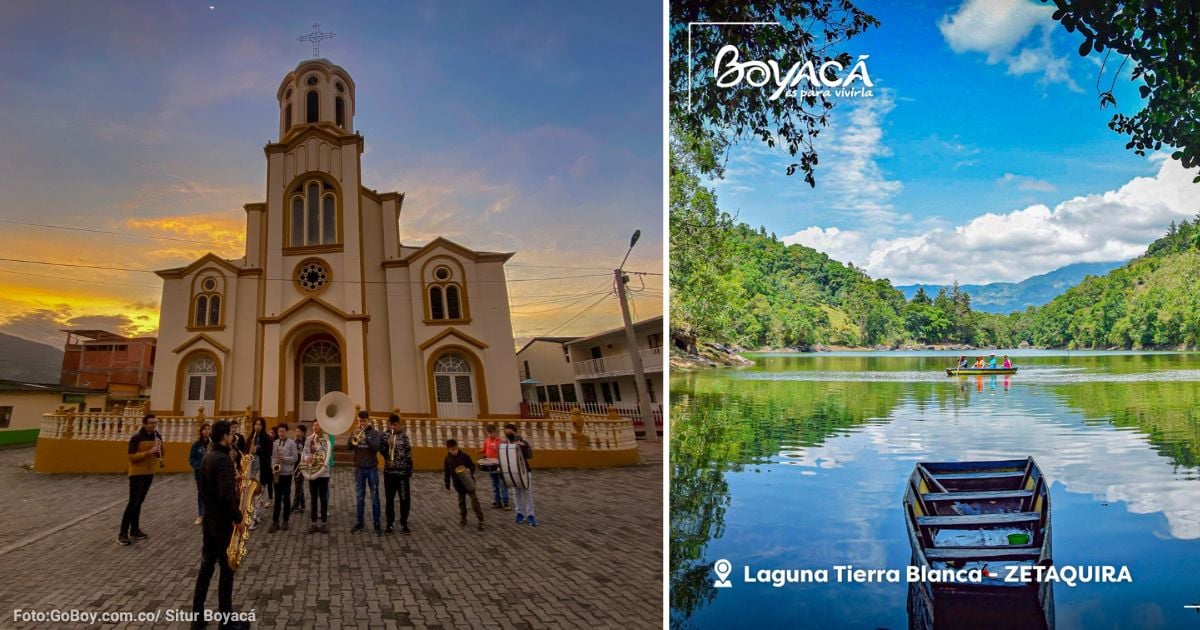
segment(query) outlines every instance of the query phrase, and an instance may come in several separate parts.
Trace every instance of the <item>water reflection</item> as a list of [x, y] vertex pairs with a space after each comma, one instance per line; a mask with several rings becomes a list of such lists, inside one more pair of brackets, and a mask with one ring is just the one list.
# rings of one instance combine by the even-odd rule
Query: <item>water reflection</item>
[[[907, 585], [813, 584], [781, 589], [740, 584], [717, 594], [712, 587], [711, 563], [722, 556], [734, 561], [736, 580], [744, 563], [767, 568], [816, 568], [848, 563], [867, 568], [904, 567], [909, 554], [899, 507], [904, 480], [916, 460], [1001, 459], [1034, 455], [1053, 486], [1056, 564], [1128, 564], [1136, 584], [1094, 584], [1058, 589], [1058, 627], [1160, 625], [1183, 621], [1183, 604], [1197, 597], [1171, 575], [1191, 574], [1200, 545], [1200, 484], [1196, 484], [1197, 449], [1200, 444], [1200, 387], [1178, 374], [1200, 374], [1200, 361], [1193, 355], [1028, 356], [1018, 360], [1019, 375], [957, 379], [929, 374], [945, 364], [945, 356], [758, 357], [759, 365], [749, 370], [695, 373], [672, 377], [671, 617], [673, 626], [777, 623], [795, 626], [798, 619], [823, 619], [828, 626], [905, 627]], [[869, 368], [890, 378], [840, 378]]]

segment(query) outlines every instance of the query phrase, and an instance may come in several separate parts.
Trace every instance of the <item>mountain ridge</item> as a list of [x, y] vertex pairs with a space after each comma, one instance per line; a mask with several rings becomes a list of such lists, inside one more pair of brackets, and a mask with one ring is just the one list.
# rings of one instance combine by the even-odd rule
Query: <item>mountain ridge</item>
[[[1102, 276], [1123, 265], [1129, 261], [1113, 261], [1093, 263], [1072, 263], [1045, 273], [1032, 276], [1018, 282], [1000, 282], [959, 285], [960, 290], [970, 295], [972, 309], [989, 313], [1002, 314], [1025, 310], [1029, 306], [1043, 306], [1072, 287], [1076, 286], [1088, 276]], [[927, 294], [934, 295], [944, 286], [949, 292], [951, 285], [924, 284], [899, 285], [895, 288], [904, 293], [906, 299], [911, 300], [919, 288], [924, 288]]]
[[6, 333], [0, 332], [0, 379], [39, 383], [59, 384], [64, 351], [58, 348]]

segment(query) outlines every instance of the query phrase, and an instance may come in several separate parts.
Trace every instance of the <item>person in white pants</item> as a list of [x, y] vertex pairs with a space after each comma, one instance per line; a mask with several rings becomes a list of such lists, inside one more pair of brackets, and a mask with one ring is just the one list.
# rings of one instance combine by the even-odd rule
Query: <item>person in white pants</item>
[[515, 521], [518, 525], [527, 522], [531, 526], [536, 527], [538, 523], [534, 514], [534, 508], [532, 492], [532, 476], [528, 466], [528, 460], [532, 458], [532, 449], [528, 442], [517, 434], [517, 428], [515, 424], [509, 423], [504, 428], [506, 438], [510, 444], [514, 444], [519, 446], [526, 464], [526, 488], [513, 488], [512, 491], [514, 496], [516, 513]]

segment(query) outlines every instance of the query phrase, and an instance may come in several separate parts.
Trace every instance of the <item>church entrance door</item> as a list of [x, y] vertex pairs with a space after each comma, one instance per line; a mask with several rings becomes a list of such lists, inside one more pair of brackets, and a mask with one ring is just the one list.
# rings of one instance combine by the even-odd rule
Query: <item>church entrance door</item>
[[342, 368], [340, 351], [336, 343], [328, 340], [319, 340], [308, 344], [301, 353], [300, 368], [301, 391], [299, 417], [300, 421], [314, 421], [316, 417], [316, 406], [322, 396], [331, 391], [339, 391], [342, 386]]
[[189, 417], [196, 416], [202, 407], [206, 415], [211, 417], [215, 412], [215, 395], [217, 379], [216, 363], [209, 355], [201, 354], [192, 359], [188, 365], [186, 377], [186, 393], [183, 405], [183, 415]]
[[478, 418], [478, 412], [475, 393], [475, 380], [469, 363], [460, 354], [448, 353], [439, 358], [435, 365], [434, 374], [437, 404], [437, 414], [439, 418]]

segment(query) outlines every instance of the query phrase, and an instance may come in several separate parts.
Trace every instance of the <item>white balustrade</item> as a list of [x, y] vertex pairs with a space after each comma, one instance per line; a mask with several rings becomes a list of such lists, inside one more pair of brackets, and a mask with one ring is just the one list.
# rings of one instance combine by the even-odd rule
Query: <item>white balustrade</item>
[[[74, 413], [54, 412], [43, 415], [39, 434], [39, 438], [105, 441], [128, 441], [141, 427], [141, 414], [132, 415], [115, 411], [108, 413]], [[197, 439], [200, 421], [211, 422], [217, 420], [238, 420], [244, 424], [249, 420], [245, 414], [209, 418], [174, 416], [159, 416], [157, 429], [165, 442], [190, 443]]]

